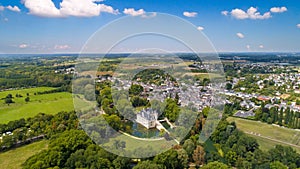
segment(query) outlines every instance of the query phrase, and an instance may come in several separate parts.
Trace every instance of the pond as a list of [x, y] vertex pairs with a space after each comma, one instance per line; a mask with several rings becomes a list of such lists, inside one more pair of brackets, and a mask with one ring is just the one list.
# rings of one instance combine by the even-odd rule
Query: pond
[[141, 125], [137, 123], [133, 123], [131, 135], [141, 138], [157, 138], [159, 137], [160, 131], [155, 128], [149, 129], [148, 129]]

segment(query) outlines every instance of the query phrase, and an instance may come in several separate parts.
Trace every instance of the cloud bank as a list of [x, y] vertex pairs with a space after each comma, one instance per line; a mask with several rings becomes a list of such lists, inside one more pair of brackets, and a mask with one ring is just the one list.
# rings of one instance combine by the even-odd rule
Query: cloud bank
[[282, 13], [287, 11], [287, 8], [283, 6], [284, 7], [272, 7], [269, 11], [262, 14], [257, 10], [259, 9], [255, 7], [251, 7], [245, 11], [241, 9], [237, 8], [233, 9], [229, 12], [230, 11], [222, 11], [221, 14], [225, 16], [227, 16], [229, 15], [236, 19], [242, 20], [245, 19], [250, 19], [254, 20], [261, 19], [259, 20], [268, 19], [272, 17], [271, 13]]
[[22, 1], [25, 7], [29, 10], [29, 14], [38, 16], [43, 17], [67, 17], [71, 16], [80, 17], [91, 17], [98, 16], [102, 13], [120, 14], [119, 13], [119, 11], [114, 9], [110, 6], [108, 6], [104, 4], [100, 4], [98, 3], [102, 1], [96, 0], [64, 0], [59, 4], [59, 8], [57, 8], [52, 0], [24, 0]]

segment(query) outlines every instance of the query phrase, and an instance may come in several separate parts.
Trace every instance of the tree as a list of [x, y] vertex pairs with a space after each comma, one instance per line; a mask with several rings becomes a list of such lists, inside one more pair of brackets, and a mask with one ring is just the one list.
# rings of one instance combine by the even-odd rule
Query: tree
[[167, 104], [165, 108], [163, 113], [165, 117], [167, 117], [170, 121], [174, 122], [177, 118], [179, 114], [180, 110], [180, 109], [175, 100], [169, 98], [169, 99], [166, 100]]
[[248, 151], [253, 152], [257, 149], [258, 149], [259, 146], [256, 140], [252, 137], [246, 136], [248, 135], [243, 134], [239, 139], [238, 141], [238, 145], [245, 146], [247, 152]]
[[204, 108], [203, 108], [202, 113], [206, 119], [207, 115], [208, 116], [210, 109], [210, 107], [206, 107]]
[[283, 164], [282, 163], [278, 161], [273, 161], [275, 162], [270, 163], [270, 169], [288, 169], [288, 167]]
[[195, 144], [194, 143], [191, 139], [187, 139], [187, 141], [186, 139], [183, 145], [183, 147], [187, 153], [189, 157], [191, 157], [195, 148]]
[[7, 98], [9, 97], [5, 98], [5, 103], [8, 105], [12, 103], [13, 103], [15, 102], [11, 99], [13, 98]]
[[280, 110], [280, 113], [278, 119], [278, 123], [281, 127], [283, 124], [283, 106]]
[[188, 167], [188, 163], [189, 159], [187, 152], [183, 149], [179, 149], [178, 151], [177, 149], [178, 159], [179, 159], [181, 164], [182, 164], [184, 168], [187, 168]]
[[29, 102], [30, 100], [29, 96], [28, 98], [27, 96], [25, 99], [25, 102]]
[[227, 90], [231, 90], [232, 88], [232, 84], [230, 83], [226, 83], [226, 88]]
[[178, 159], [178, 154], [176, 150], [172, 149], [170, 150], [169, 150], [163, 153], [156, 156], [155, 157], [153, 161], [158, 164], [164, 165], [166, 168], [171, 169], [179, 169], [184, 168], [183, 163], [182, 165], [181, 160]]
[[111, 127], [117, 131], [120, 130], [121, 126], [121, 121], [120, 117], [119, 117], [116, 115], [109, 115], [111, 116], [107, 115], [104, 115], [105, 119], [110, 126]]
[[146, 106], [148, 104], [148, 100], [146, 98], [142, 98], [138, 96], [134, 96], [131, 98], [132, 106], [135, 107]]
[[225, 157], [229, 165], [230, 164], [232, 166], [234, 166], [237, 160], [237, 156], [236, 152], [230, 150], [230, 151], [226, 153]]
[[129, 89], [129, 94], [132, 95], [136, 96], [141, 94], [144, 90], [144, 89], [141, 85], [135, 84], [131, 85], [131, 87]]
[[295, 164], [299, 165], [296, 167], [299, 167], [300, 161], [300, 155], [296, 153], [296, 151], [290, 147], [287, 146], [277, 145], [273, 149], [269, 150], [270, 158], [271, 161], [278, 161], [282, 163], [290, 168], [293, 168], [290, 166], [294, 166]]
[[153, 162], [146, 160], [148, 161], [143, 161], [138, 163], [135, 167], [132, 168], [134, 169], [162, 169], [166, 168], [162, 165], [153, 163]]
[[13, 98], [12, 94], [9, 94], [5, 97], [8, 98]]
[[113, 159], [113, 164], [115, 169], [128, 169], [132, 168], [130, 166], [131, 159], [130, 158], [122, 157], [118, 156], [120, 157], [117, 157], [114, 161]]
[[203, 147], [201, 146], [197, 146], [193, 153], [193, 159], [197, 166], [200, 166], [204, 164], [205, 160], [205, 151]]
[[212, 162], [211, 162], [201, 168], [202, 169], [229, 169], [231, 168], [227, 165], [223, 163], [216, 161]]

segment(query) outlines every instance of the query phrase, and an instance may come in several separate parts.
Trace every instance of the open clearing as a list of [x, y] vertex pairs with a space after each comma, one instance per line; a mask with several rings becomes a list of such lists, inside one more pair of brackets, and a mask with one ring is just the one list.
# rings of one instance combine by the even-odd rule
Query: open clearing
[[257, 139], [258, 142], [262, 150], [268, 150], [272, 148], [276, 145], [290, 146], [296, 150], [298, 152], [300, 152], [300, 131], [295, 130], [276, 126], [264, 123], [257, 121], [248, 120], [239, 118], [230, 117], [226, 119], [230, 122], [235, 121], [237, 128], [243, 131], [247, 134]]
[[[12, 94], [14, 103], [8, 105], [4, 103], [4, 100], [0, 100], [0, 123], [6, 123], [13, 120], [17, 120], [21, 118], [25, 118], [32, 117], [41, 112], [48, 114], [54, 114], [63, 111], [70, 111], [74, 110], [72, 94], [67, 92], [63, 92], [47, 94], [39, 95], [34, 95], [34, 93], [52, 90], [56, 88], [42, 87], [37, 88], [32, 88], [28, 89], [16, 90], [6, 91], [0, 92], [0, 98], [5, 98], [8, 94]], [[27, 92], [29, 95], [30, 101], [27, 103], [24, 101], [27, 96]], [[16, 97], [16, 94], [20, 94], [24, 97]]]
[[43, 150], [47, 149], [48, 145], [48, 141], [44, 140], [37, 142], [26, 145], [23, 146], [15, 149], [10, 150], [6, 152], [0, 153], [0, 168], [7, 169], [17, 169], [22, 168], [21, 166], [29, 157], [42, 151]]
[[104, 143], [103, 146], [107, 148], [104, 149], [108, 149], [113, 151], [111, 152], [119, 153], [120, 150], [115, 150], [114, 147], [114, 142], [118, 140], [120, 141], [124, 141], [126, 146], [125, 149], [125, 150], [133, 152], [136, 151], [143, 151], [143, 149], [147, 149], [149, 152], [151, 149], [151, 152], [157, 152], [161, 153], [171, 148], [173, 146], [178, 144], [173, 140], [168, 141], [164, 139], [145, 139], [141, 138], [133, 137], [127, 134], [125, 135], [121, 134], [123, 135], [120, 135], [115, 138], [111, 138], [109, 142], [108, 143]]

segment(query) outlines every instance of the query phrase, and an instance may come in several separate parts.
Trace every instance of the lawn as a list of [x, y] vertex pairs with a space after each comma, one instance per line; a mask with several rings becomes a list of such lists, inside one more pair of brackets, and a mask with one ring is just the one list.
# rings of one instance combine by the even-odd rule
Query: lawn
[[43, 150], [47, 149], [48, 145], [48, 141], [44, 140], [37, 142], [14, 149], [10, 150], [6, 152], [0, 153], [0, 168], [7, 169], [17, 169], [22, 168], [21, 165], [31, 156], [38, 153]]
[[142, 151], [146, 149], [149, 151], [152, 150], [152, 152], [157, 152], [161, 153], [171, 148], [173, 146], [178, 144], [173, 140], [167, 141], [164, 139], [160, 140], [152, 139], [154, 140], [148, 139], [141, 139], [143, 140], [136, 139], [126, 135], [121, 134], [115, 138], [111, 138], [108, 143], [103, 144], [106, 150], [109, 150], [116, 153], [120, 153], [120, 150], [115, 150], [114, 147], [114, 143], [117, 139], [119, 141], [123, 141], [126, 143], [126, 147], [125, 150], [130, 151], [138, 151], [136, 150]]
[[[276, 126], [264, 123], [257, 121], [248, 120], [239, 118], [230, 117], [226, 119], [230, 122], [235, 121], [237, 128], [247, 133], [251, 136], [257, 139], [257, 140], [260, 145], [261, 149], [266, 150], [267, 150], [274, 147], [274, 146], [278, 144], [286, 146], [290, 146], [287, 144], [291, 144], [295, 145], [300, 146], [300, 131], [295, 130]], [[300, 148], [298, 147], [293, 146], [293, 148], [299, 152], [300, 152]], [[270, 139], [263, 138], [261, 137], [265, 137], [270, 138]], [[269, 140], [271, 139], [275, 140]]]
[[[72, 94], [71, 93], [63, 92], [47, 94], [39, 95], [34, 95], [34, 93], [52, 90], [55, 88], [43, 87], [33, 88], [20, 90], [16, 90], [0, 92], [0, 98], [4, 98], [9, 94], [13, 94], [13, 101], [16, 102], [9, 105], [4, 103], [4, 100], [0, 100], [0, 123], [6, 123], [13, 120], [17, 120], [21, 118], [25, 118], [32, 117], [41, 112], [48, 114], [53, 114], [57, 113], [61, 111], [70, 111], [74, 110]], [[30, 101], [27, 103], [24, 101], [27, 96], [27, 92], [29, 95]], [[16, 94], [20, 94], [24, 97], [16, 97]]]

